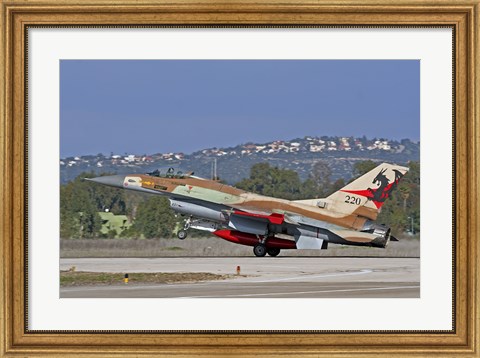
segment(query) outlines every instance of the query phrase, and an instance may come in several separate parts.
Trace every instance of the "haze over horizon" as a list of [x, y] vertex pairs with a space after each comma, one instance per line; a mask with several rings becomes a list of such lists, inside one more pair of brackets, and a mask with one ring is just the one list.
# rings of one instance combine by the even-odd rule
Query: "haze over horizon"
[[[262, 142], [254, 142], [232, 143], [226, 146], [217, 146], [213, 145], [206, 147], [198, 148], [190, 152], [175, 151], [165, 152], [145, 152], [123, 151], [113, 152], [115, 151], [105, 152], [97, 152], [77, 153], [66, 156], [61, 156], [61, 158], [65, 158], [79, 156], [84, 156], [101, 154], [107, 157], [111, 155], [122, 155], [126, 154], [143, 155], [143, 154], [150, 155], [160, 153], [182, 153], [188, 155], [206, 149], [217, 148], [219, 149], [231, 147], [235, 147], [251, 143], [259, 144], [260, 145], [272, 142], [278, 140], [287, 142], [289, 141], [293, 141], [296, 139], [308, 137], [322, 137], [325, 135], [314, 136], [310, 135], [305, 135], [305, 136], [293, 138], [276, 138], [268, 141]], [[400, 141], [404, 139], [408, 139], [413, 143], [419, 143], [419, 140], [416, 141], [409, 138], [394, 139], [390, 138], [382, 138], [378, 137], [377, 139], [385, 139], [391, 141]], [[353, 137], [351, 136], [346, 136], [326, 135], [324, 136], [331, 137]], [[367, 140], [372, 140], [375, 138], [370, 138], [367, 136]], [[360, 138], [364, 136], [354, 136], [356, 138]]]
[[290, 140], [307, 136], [334, 136], [380, 138], [395, 140], [408, 139], [418, 142], [420, 138], [420, 62], [415, 60], [154, 60], [61, 60], [60, 65], [60, 157], [102, 153], [131, 154], [176, 152], [191, 153], [205, 148], [234, 146], [249, 142], [264, 143], [276, 140]]

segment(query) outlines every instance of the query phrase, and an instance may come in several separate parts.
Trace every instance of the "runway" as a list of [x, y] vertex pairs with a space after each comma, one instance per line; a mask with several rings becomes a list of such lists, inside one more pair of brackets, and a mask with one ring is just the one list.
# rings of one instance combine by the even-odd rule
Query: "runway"
[[207, 272], [217, 274], [235, 274], [239, 265], [241, 275], [228, 280], [204, 282], [148, 285], [134, 283], [105, 286], [91, 286], [65, 287], [60, 289], [60, 298], [250, 298], [420, 298], [420, 258], [336, 257], [279, 257], [275, 258], [237, 257], [199, 257], [177, 258], [81, 258], [60, 260], [60, 270], [67, 270], [74, 266], [77, 271], [134, 273], [135, 272]]

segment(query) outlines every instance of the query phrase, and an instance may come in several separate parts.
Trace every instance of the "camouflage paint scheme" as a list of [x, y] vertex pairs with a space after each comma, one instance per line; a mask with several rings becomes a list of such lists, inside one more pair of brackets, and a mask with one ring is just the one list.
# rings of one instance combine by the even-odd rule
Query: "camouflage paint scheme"
[[[216, 181], [196, 177], [189, 173], [175, 172], [171, 167], [164, 175], [157, 171], [146, 174], [138, 174], [93, 178], [92, 181], [108, 185], [166, 196], [170, 199], [172, 209], [189, 217], [185, 230], [191, 228], [210, 231], [214, 234], [229, 241], [252, 246], [262, 245], [268, 248], [301, 248], [326, 248], [329, 243], [386, 247], [391, 237], [389, 228], [374, 223], [382, 206], [403, 176], [407, 173], [408, 168], [384, 163], [326, 198], [292, 201], [259, 195], [241, 190]], [[276, 239], [275, 234], [293, 236], [294, 240]], [[272, 256], [277, 256], [275, 250], [271, 250]]]

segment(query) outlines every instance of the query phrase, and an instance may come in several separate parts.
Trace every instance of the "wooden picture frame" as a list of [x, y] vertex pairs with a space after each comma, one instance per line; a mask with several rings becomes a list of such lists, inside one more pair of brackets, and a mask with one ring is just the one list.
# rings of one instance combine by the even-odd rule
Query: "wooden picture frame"
[[[480, 246], [478, 201], [480, 184], [478, 158], [480, 154], [479, 89], [479, 29], [480, 1], [363, 1], [340, 1], [320, 2], [308, 0], [266, 1], [181, 1], [165, 2], [120, 0], [116, 1], [89, 0], [82, 2], [62, 0], [5, 1], [1, 0], [2, 38], [0, 51], [2, 68], [0, 107], [1, 128], [0, 225], [2, 234], [1, 259], [1, 356], [80, 355], [85, 356], [140, 355], [171, 356], [259, 355], [338, 356], [361, 354], [365, 356], [397, 354], [416, 356], [439, 354], [446, 356], [478, 356], [480, 337], [479, 295], [478, 290]], [[454, 114], [455, 177], [454, 214], [454, 330], [438, 332], [412, 331], [404, 332], [335, 331], [317, 333], [291, 332], [268, 333], [262, 332], [139, 332], [40, 332], [27, 330], [26, 272], [27, 268], [25, 236], [28, 168], [26, 164], [26, 104], [25, 44], [27, 27], [36, 25], [53, 26], [153, 26], [158, 25], [201, 26], [236, 25], [240, 26], [305, 25], [396, 27], [435, 26], [451, 26], [454, 31]]]

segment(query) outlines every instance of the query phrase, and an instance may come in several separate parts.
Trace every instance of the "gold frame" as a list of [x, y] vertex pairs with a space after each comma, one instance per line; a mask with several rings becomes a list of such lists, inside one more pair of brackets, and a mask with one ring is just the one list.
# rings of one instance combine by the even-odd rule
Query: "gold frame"
[[[480, 156], [479, 87], [479, 30], [480, 0], [400, 0], [392, 1], [366, 0], [329, 0], [322, 2], [311, 0], [236, 0], [229, 2], [222, 0], [174, 0], [168, 1], [140, 0], [87, 0], [80, 2], [73, 0], [0, 0], [2, 36], [0, 50], [2, 75], [0, 79], [3, 94], [0, 98], [1, 137], [0, 158], [2, 173], [0, 180], [0, 225], [2, 236], [0, 274], [1, 301], [0, 355], [5, 356], [69, 355], [98, 356], [124, 355], [187, 356], [247, 356], [257, 354], [265, 356], [291, 355], [306, 356], [344, 356], [358, 354], [363, 356], [397, 354], [415, 356], [438, 354], [445, 356], [480, 356], [480, 328], [479, 296], [477, 282], [479, 278], [479, 204], [480, 172], [476, 157]], [[363, 331], [343, 331], [322, 333], [202, 332], [129, 332], [34, 332], [26, 330], [25, 269], [25, 214], [26, 207], [25, 186], [27, 178], [25, 120], [26, 111], [25, 82], [25, 43], [27, 26], [42, 25], [130, 25], [290, 25], [389, 26], [453, 26], [455, 39], [454, 93], [455, 139], [455, 199], [454, 316], [455, 329], [451, 331], [371, 332]]]

